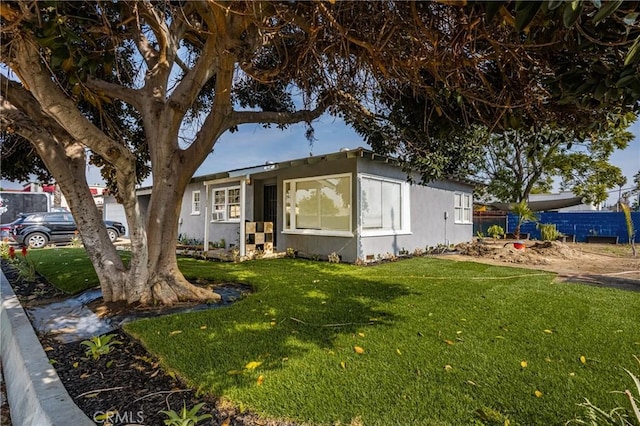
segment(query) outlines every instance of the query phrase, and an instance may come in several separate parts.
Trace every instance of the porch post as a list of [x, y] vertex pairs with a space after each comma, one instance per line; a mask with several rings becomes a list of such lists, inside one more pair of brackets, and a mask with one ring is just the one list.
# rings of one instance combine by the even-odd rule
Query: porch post
[[204, 222], [204, 243], [203, 250], [205, 254], [208, 253], [209, 241], [210, 224], [209, 217], [209, 185], [205, 182], [205, 191]]
[[240, 235], [239, 240], [240, 248], [239, 246], [240, 256], [246, 256], [246, 241], [245, 243], [246, 235], [246, 224], [245, 226], [246, 218], [246, 205], [245, 207], [246, 199], [246, 184], [247, 178], [240, 179], [240, 208], [241, 206], [240, 215]]

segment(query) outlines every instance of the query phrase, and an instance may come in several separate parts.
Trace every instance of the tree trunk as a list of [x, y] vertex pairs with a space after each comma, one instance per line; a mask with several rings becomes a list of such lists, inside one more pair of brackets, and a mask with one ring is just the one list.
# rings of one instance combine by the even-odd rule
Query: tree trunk
[[[89, 258], [97, 274], [106, 302], [123, 301], [130, 303], [154, 303], [169, 304], [181, 300], [220, 300], [219, 294], [189, 284], [179, 270], [175, 253], [178, 211], [167, 208], [168, 199], [163, 195], [166, 191], [157, 191], [152, 198], [152, 204], [150, 209], [153, 213], [149, 219], [151, 240], [148, 245], [145, 221], [135, 194], [135, 172], [127, 169], [119, 170], [117, 178], [121, 200], [125, 208], [132, 245], [132, 256], [127, 269], [109, 239], [100, 212], [96, 206], [86, 180], [86, 162], [84, 146], [72, 138], [67, 131], [50, 118], [45, 116], [32, 97], [25, 95], [24, 90], [12, 82], [5, 82], [12, 89], [7, 92], [8, 100], [3, 99], [0, 109], [3, 113], [2, 122], [10, 123], [17, 133], [29, 140], [52, 174], [69, 204]], [[168, 181], [177, 180], [178, 172], [169, 167]], [[177, 210], [181, 198], [173, 192], [169, 192]], [[184, 192], [185, 182], [180, 182], [180, 186]], [[172, 187], [176, 184], [169, 182], [167, 186]]]
[[[146, 224], [147, 257], [146, 270], [142, 275], [146, 275], [146, 279], [142, 281], [132, 280], [127, 287], [133, 290], [128, 302], [172, 304], [183, 300], [201, 300], [220, 301], [220, 296], [212, 291], [195, 286], [187, 281], [178, 267], [176, 253], [178, 229], [178, 222], [183, 196], [186, 186], [190, 179], [190, 174], [184, 173], [184, 164], [179, 160], [163, 160], [156, 157], [156, 166], [154, 167], [153, 190], [148, 208]], [[152, 135], [154, 137], [171, 139], [170, 133]], [[139, 265], [141, 274], [145, 265]], [[164, 146], [171, 145], [168, 140]]]

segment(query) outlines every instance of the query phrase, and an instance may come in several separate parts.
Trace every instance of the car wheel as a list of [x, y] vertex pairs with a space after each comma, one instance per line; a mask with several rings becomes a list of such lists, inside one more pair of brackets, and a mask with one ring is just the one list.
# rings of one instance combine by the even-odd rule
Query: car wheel
[[39, 232], [35, 232], [28, 235], [25, 240], [26, 245], [32, 248], [37, 249], [45, 247], [48, 243], [48, 237], [44, 234]]
[[113, 229], [109, 228], [108, 227], [107, 231], [109, 238], [111, 242], [115, 242], [118, 238], [118, 232]]

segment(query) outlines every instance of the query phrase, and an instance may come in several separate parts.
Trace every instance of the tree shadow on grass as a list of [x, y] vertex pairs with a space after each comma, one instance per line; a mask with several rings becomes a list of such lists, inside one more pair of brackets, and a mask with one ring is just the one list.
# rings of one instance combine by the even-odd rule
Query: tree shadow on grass
[[224, 395], [228, 389], [255, 387], [259, 375], [304, 363], [309, 352], [319, 350], [323, 353], [343, 352], [353, 355], [353, 347], [338, 342], [341, 336], [355, 335], [373, 327], [388, 327], [396, 321], [402, 320], [397, 314], [389, 311], [386, 304], [411, 293], [407, 285], [383, 283], [351, 271], [352, 266], [341, 265], [333, 268], [321, 263], [296, 260], [281, 260], [260, 265], [231, 266], [231, 272], [256, 289], [255, 293], [227, 308], [151, 319], [129, 324], [126, 328], [145, 343], [150, 350], [164, 359], [169, 367], [175, 369], [191, 384], [218, 395]]

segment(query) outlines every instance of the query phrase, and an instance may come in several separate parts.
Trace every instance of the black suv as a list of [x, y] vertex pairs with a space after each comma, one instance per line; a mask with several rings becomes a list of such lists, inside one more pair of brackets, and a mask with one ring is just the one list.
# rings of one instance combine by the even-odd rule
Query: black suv
[[[75, 222], [71, 213], [67, 212], [38, 212], [36, 213], [22, 213], [15, 221], [10, 224], [12, 237], [19, 244], [28, 246], [34, 248], [41, 248], [51, 243], [71, 242], [76, 234], [77, 227]], [[110, 239], [112, 242], [116, 241], [119, 237], [125, 234], [125, 228], [122, 223], [105, 220], [104, 222]]]

